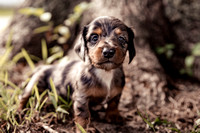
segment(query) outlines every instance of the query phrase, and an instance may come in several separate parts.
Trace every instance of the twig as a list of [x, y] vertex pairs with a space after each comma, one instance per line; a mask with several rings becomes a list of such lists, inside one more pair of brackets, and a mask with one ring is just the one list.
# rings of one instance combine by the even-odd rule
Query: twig
[[58, 132], [54, 130], [45, 124], [42, 124], [42, 127], [46, 130], [51, 133], [58, 133]]

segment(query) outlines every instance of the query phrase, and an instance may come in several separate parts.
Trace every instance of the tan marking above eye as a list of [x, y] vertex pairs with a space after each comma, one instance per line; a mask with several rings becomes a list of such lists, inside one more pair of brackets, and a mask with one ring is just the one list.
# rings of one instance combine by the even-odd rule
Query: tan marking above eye
[[101, 35], [102, 31], [102, 29], [100, 28], [98, 28], [94, 30], [93, 29], [92, 34], [96, 34]]
[[120, 35], [122, 32], [118, 27], [115, 31], [116, 34]]

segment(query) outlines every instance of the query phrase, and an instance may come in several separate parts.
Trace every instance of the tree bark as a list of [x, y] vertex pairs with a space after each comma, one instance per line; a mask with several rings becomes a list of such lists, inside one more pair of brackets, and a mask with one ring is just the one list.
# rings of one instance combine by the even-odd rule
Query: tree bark
[[[187, 1], [181, 0], [177, 1], [169, 0], [144, 0], [140, 1], [136, 0], [123, 0], [119, 1], [113, 0], [92, 0], [90, 7], [87, 11], [85, 11], [80, 22], [76, 25], [70, 28], [73, 34], [67, 44], [70, 46], [75, 42], [78, 33], [84, 25], [88, 24], [93, 19], [99, 16], [113, 16], [120, 19], [130, 27], [132, 27], [136, 35], [135, 42], [137, 55], [133, 62], [128, 66], [126, 61], [124, 66], [126, 71], [127, 79], [132, 81], [129, 85], [137, 91], [140, 95], [142, 100], [141, 102], [150, 101], [155, 104], [158, 100], [163, 101], [166, 97], [166, 90], [171, 84], [174, 85], [174, 79], [183, 78], [179, 71], [184, 68], [186, 56], [190, 55], [192, 47], [196, 45], [200, 40], [200, 23], [199, 19], [200, 9], [200, 3], [197, 1]], [[37, 55], [41, 53], [40, 42], [42, 38], [45, 38], [47, 33], [37, 34], [33, 34], [33, 30], [38, 27], [46, 24], [41, 22], [40, 22], [38, 18], [33, 16], [28, 17], [17, 13], [10, 25], [8, 29], [12, 29], [14, 34], [12, 39], [14, 48], [12, 55], [16, 55], [22, 48], [26, 48], [31, 54], [35, 54]], [[53, 20], [55, 26], [63, 23], [63, 22], [73, 10], [74, 6], [78, 4], [81, 0], [76, 1], [68, 0], [46, 0], [34, 1], [28, 0], [22, 7], [32, 6], [33, 7], [42, 7], [53, 14], [52, 20]], [[173, 44], [175, 47], [172, 55], [169, 59], [165, 53], [159, 54], [155, 51], [159, 47], [164, 47], [168, 44]], [[200, 67], [199, 57], [195, 57], [195, 61], [192, 67], [193, 73], [194, 71], [193, 77], [198, 83], [200, 79], [200, 75], [199, 71]], [[0, 45], [4, 44], [9, 33], [9, 31], [2, 34]], [[58, 45], [55, 41], [53, 42], [48, 42], [48, 46]], [[147, 92], [150, 97], [146, 97]]]
[[[13, 19], [5, 32], [1, 33], [0, 38], [0, 47], [5, 46], [7, 40], [11, 32], [12, 32], [12, 44], [14, 47], [12, 53], [11, 58], [21, 51], [22, 48], [24, 48], [31, 54], [41, 57], [41, 41], [42, 39], [46, 39], [48, 48], [49, 48], [55, 45], [60, 45], [55, 41], [48, 41], [48, 36], [54, 31], [50, 31], [37, 34], [33, 32], [35, 29], [42, 26], [46, 26], [47, 24], [46, 22], [42, 22], [39, 18], [39, 17], [31, 15], [32, 16], [25, 15], [18, 12], [19, 9], [27, 7], [39, 8], [43, 8], [46, 12], [50, 12], [52, 15], [53, 27], [63, 24], [64, 20], [67, 19], [70, 13], [73, 13], [74, 7], [82, 1], [80, 0], [75, 0], [77, 1], [71, 0], [41, 0], [37, 1], [27, 0], [17, 9], [16, 10]], [[78, 33], [74, 31], [72, 35], [71, 35], [73, 39], [77, 34]], [[75, 29], [76, 27], [74, 24], [73, 26], [68, 28], [70, 28]], [[68, 43], [72, 43], [73, 42], [70, 38], [68, 42]]]

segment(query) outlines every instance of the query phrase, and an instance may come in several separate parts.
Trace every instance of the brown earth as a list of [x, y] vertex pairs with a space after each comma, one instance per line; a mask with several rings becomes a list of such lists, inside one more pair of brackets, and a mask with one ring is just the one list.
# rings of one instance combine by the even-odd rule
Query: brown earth
[[[167, 91], [167, 85], [165, 90], [161, 90], [165, 84], [154, 72], [139, 68], [137, 61], [144, 61], [147, 63], [144, 65], [153, 65], [146, 60], [142, 59], [135, 59], [129, 66], [126, 58], [124, 65], [124, 68], [126, 76], [126, 83], [121, 99], [119, 107], [121, 114], [125, 119], [124, 123], [119, 125], [104, 122], [103, 116], [106, 114], [102, 111], [98, 112], [98, 115], [92, 115], [92, 119], [91, 126], [95, 128], [97, 132], [104, 133], [136, 133], [153, 132], [153, 129], [150, 128], [148, 124], [143, 121], [139, 113], [141, 113], [144, 118], [148, 118], [150, 122], [155, 123], [156, 118], [160, 118], [160, 121], [166, 120], [165, 124], [161, 123], [157, 123], [154, 128], [155, 128], [156, 132], [163, 133], [168, 133], [175, 132], [169, 129], [174, 127], [182, 132], [189, 132], [194, 129], [195, 121], [200, 118], [199, 114], [200, 104], [200, 91], [198, 88], [198, 84], [193, 84], [182, 81], [174, 81], [178, 87]], [[37, 115], [33, 118], [31, 122], [27, 122], [21, 126], [17, 127], [17, 132], [49, 132], [51, 129], [58, 132], [69, 133], [74, 132], [75, 125], [73, 123], [71, 114], [68, 116], [66, 116], [67, 121], [63, 122], [62, 120], [56, 120], [49, 118], [43, 120]], [[21, 83], [22, 80], [27, 77], [27, 71], [29, 71], [29, 68], [18, 64], [13, 73], [12, 80], [16, 83]], [[39, 115], [43, 115], [52, 111], [52, 109], [47, 108]], [[140, 58], [140, 51], [136, 57], [136, 58]]]

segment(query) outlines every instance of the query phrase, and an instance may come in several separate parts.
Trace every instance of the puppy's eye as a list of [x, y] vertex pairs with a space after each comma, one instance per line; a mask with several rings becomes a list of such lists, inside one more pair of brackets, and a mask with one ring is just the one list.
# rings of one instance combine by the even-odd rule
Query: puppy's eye
[[124, 37], [120, 36], [119, 35], [118, 39], [121, 44], [124, 44], [126, 41]]
[[90, 42], [94, 44], [97, 42], [99, 37], [98, 34], [92, 34], [90, 37]]

